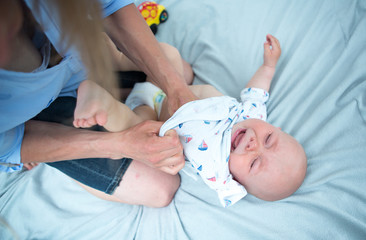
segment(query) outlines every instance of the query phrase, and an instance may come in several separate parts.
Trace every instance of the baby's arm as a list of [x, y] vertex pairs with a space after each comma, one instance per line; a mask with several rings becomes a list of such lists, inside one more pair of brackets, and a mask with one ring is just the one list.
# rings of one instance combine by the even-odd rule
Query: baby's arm
[[263, 89], [268, 92], [270, 87], [271, 82], [275, 72], [275, 68], [278, 60], [281, 54], [281, 50], [279, 41], [273, 36], [269, 34], [266, 37], [267, 41], [264, 44], [264, 61], [263, 65], [259, 68], [251, 79], [248, 83], [246, 87], [248, 88], [252, 87], [259, 88]]

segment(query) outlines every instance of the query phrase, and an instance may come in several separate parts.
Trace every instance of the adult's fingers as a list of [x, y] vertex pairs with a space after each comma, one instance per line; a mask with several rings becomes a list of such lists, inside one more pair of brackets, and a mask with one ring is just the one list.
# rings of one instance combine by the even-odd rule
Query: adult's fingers
[[160, 140], [161, 140], [159, 144], [162, 146], [164, 146], [162, 153], [172, 156], [183, 151], [183, 148], [178, 135], [176, 131], [171, 129], [172, 130], [168, 130]]
[[183, 154], [183, 150], [174, 151], [172, 150], [168, 150], [162, 153], [161, 154], [161, 160], [152, 164], [156, 167], [173, 166], [180, 166], [183, 162], [184, 164], [185, 159]]
[[171, 145], [170, 146], [166, 148], [161, 152], [162, 156], [165, 160], [161, 161], [160, 166], [176, 165], [179, 164], [184, 161], [183, 151], [183, 147], [179, 139], [179, 137], [175, 130], [168, 130], [165, 134], [163, 138], [160, 139], [163, 141], [167, 142]]
[[30, 170], [39, 165], [37, 164], [39, 163], [24, 163], [23, 166], [25, 168], [28, 170]]
[[184, 166], [185, 165], [185, 161], [182, 162], [176, 165], [165, 166], [158, 168], [162, 171], [172, 175], [176, 175]]
[[174, 138], [178, 138], [179, 140], [179, 137], [176, 131], [172, 129], [169, 130], [163, 135], [166, 136], [170, 137], [174, 139]]
[[132, 152], [126, 155], [138, 161], [144, 162], [148, 165], [158, 168], [159, 167], [179, 164], [180, 162], [184, 160], [183, 155], [183, 148], [179, 140], [179, 137], [175, 131], [173, 130], [168, 131], [163, 137], [159, 137], [158, 134], [162, 123], [158, 122], [150, 121], [146, 121], [133, 128], [129, 130], [130, 136], [126, 137], [133, 139], [130, 143], [132, 144], [130, 149]]

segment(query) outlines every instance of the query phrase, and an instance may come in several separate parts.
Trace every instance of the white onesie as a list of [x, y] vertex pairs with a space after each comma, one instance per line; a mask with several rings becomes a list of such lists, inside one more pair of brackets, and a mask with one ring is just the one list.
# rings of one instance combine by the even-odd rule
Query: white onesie
[[261, 89], [251, 88], [246, 88], [241, 93], [241, 104], [234, 98], [226, 96], [216, 97], [189, 102], [181, 107], [176, 112], [160, 129], [160, 136], [170, 129], [175, 129], [179, 136], [184, 149], [184, 155], [194, 169], [201, 177], [206, 184], [217, 192], [220, 202], [224, 207], [228, 207], [244, 197], [247, 193], [244, 187], [234, 180], [230, 173], [228, 164], [231, 146], [231, 132], [233, 125], [249, 118], [256, 118], [266, 121], [266, 109], [265, 102], [269, 99], [269, 94], [265, 91]]
[[[233, 179], [230, 173], [228, 164], [231, 146], [231, 134], [233, 125], [249, 118], [253, 118], [260, 119], [265, 121], [267, 117], [265, 104], [269, 97], [268, 93], [262, 89], [252, 88], [246, 88], [241, 93], [241, 104], [234, 98], [226, 96], [208, 98], [187, 103], [178, 109], [173, 116], [164, 123], [160, 130], [159, 136], [164, 136], [165, 132], [171, 129], [175, 129], [179, 136], [184, 149], [184, 155], [192, 167], [191, 170], [198, 174], [209, 187], [217, 192], [221, 204], [225, 207], [232, 205], [245, 196], [247, 192], [243, 186]], [[140, 105], [145, 104], [150, 106], [159, 112], [164, 94], [159, 88], [148, 82], [136, 83], [133, 90], [126, 100], [126, 104], [132, 109]]]

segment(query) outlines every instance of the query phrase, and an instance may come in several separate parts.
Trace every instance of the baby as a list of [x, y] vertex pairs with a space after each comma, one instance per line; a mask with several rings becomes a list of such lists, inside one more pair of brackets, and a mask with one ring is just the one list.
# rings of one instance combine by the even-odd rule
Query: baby
[[[73, 124], [77, 127], [87, 127], [96, 123], [103, 125], [108, 131], [120, 131], [130, 126], [123, 125], [119, 119], [131, 118], [131, 125], [147, 119], [167, 120], [160, 130], [160, 135], [171, 129], [176, 130], [181, 140], [186, 158], [194, 169], [208, 186], [216, 191], [221, 204], [226, 207], [233, 204], [249, 193], [263, 200], [272, 201], [278, 200], [288, 197], [299, 188], [305, 177], [307, 162], [305, 153], [301, 145], [292, 137], [278, 128], [266, 122], [266, 108], [265, 103], [269, 97], [268, 91], [274, 74], [276, 65], [281, 53], [279, 41], [271, 35], [267, 35], [267, 40], [264, 44], [264, 62], [241, 93], [241, 103], [232, 97], [224, 96], [210, 85], [192, 85], [191, 89], [200, 100], [187, 103], [180, 108], [170, 117], [167, 111], [167, 101], [164, 94], [159, 88], [148, 82], [136, 84], [126, 103], [134, 112], [128, 110], [126, 106], [113, 99], [109, 94], [90, 81], [83, 82], [78, 91], [90, 97], [78, 96], [78, 101], [85, 103], [75, 109], [83, 118], [76, 118]], [[84, 106], [94, 105], [93, 110]], [[102, 116], [103, 121], [96, 120]], [[83, 111], [88, 108], [89, 112]]]

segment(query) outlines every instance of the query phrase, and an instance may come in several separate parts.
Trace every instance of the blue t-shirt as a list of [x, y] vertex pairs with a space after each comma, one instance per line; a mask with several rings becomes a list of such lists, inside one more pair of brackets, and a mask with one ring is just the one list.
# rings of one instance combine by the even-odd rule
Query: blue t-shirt
[[[22, 166], [20, 153], [24, 132], [24, 123], [35, 116], [48, 106], [59, 96], [72, 96], [76, 97], [76, 91], [81, 81], [86, 80], [86, 73], [77, 52], [73, 48], [65, 49], [60, 39], [60, 29], [56, 14], [49, 7], [46, 0], [41, 0], [38, 9], [34, 7], [33, 0], [24, 0], [32, 12], [35, 18], [45, 31], [46, 38], [40, 37], [43, 33], [37, 35], [38, 37], [34, 39], [34, 44], [41, 47], [41, 52], [43, 59], [42, 65], [31, 73], [17, 72], [0, 69], [0, 109], [1, 113], [0, 118], [0, 171], [10, 172], [20, 170]], [[100, 0], [104, 12], [104, 16], [108, 16], [121, 8], [134, 2], [133, 0]], [[55, 48], [64, 58], [59, 64], [51, 68], [47, 68], [50, 54], [50, 41]]]

